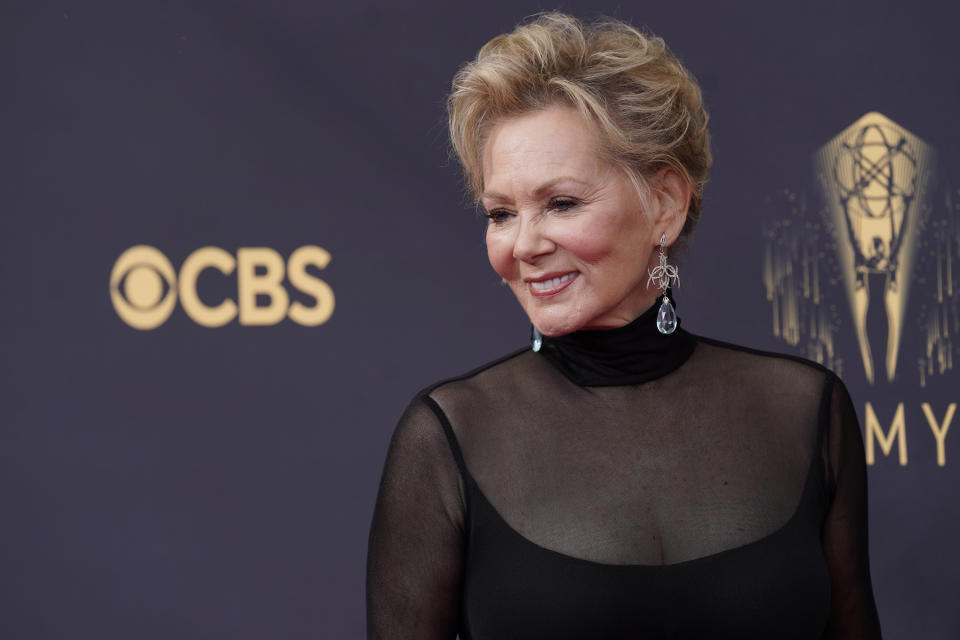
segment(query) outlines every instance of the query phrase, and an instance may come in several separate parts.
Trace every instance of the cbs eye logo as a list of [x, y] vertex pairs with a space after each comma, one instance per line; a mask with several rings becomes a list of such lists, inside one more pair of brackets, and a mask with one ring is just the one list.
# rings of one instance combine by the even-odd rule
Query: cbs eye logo
[[[191, 253], [183, 263], [178, 274], [166, 256], [154, 247], [139, 244], [124, 251], [114, 264], [110, 277], [110, 298], [118, 316], [131, 327], [143, 330], [153, 329], [163, 324], [173, 312], [178, 296], [185, 313], [198, 324], [208, 327], [221, 327], [237, 317], [241, 325], [260, 326], [277, 324], [286, 317], [303, 326], [317, 326], [326, 322], [333, 313], [335, 302], [334, 293], [328, 284], [306, 270], [311, 265], [318, 269], [324, 269], [331, 260], [330, 253], [319, 247], [310, 245], [297, 248], [285, 263], [280, 254], [269, 247], [248, 247], [238, 249], [236, 257], [219, 247], [204, 247]], [[237, 289], [236, 301], [227, 298], [212, 306], [202, 301], [197, 292], [197, 281], [201, 273], [208, 269], [214, 269], [227, 277], [236, 271]], [[314, 305], [306, 305], [296, 300], [292, 302], [283, 282], [285, 276], [291, 286], [314, 299]]]

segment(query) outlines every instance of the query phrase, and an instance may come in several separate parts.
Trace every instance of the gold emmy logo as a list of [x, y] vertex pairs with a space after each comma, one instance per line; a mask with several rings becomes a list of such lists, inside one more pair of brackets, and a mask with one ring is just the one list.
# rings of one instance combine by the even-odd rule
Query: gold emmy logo
[[[771, 210], [764, 225], [765, 241], [763, 279], [773, 315], [773, 334], [840, 374], [843, 363], [836, 346], [843, 320], [834, 303], [845, 298], [864, 373], [870, 385], [879, 377], [891, 383], [897, 375], [906, 323], [915, 321], [923, 343], [918, 352], [913, 344], [906, 361], [914, 363], [921, 387], [953, 370], [954, 335], [960, 332], [960, 291], [955, 284], [960, 278], [960, 191], [946, 186], [943, 201], [929, 197], [934, 179], [935, 151], [916, 136], [879, 113], [871, 111], [822, 147], [814, 156], [814, 166], [823, 204], [819, 209], [809, 206], [806, 190], [782, 189], [766, 201]], [[886, 317], [886, 336], [878, 336], [868, 327], [871, 305]], [[880, 375], [873, 360], [876, 346], [884, 355]]]
[[[774, 335], [798, 351], [843, 376], [843, 352], [848, 351], [853, 362], [860, 361], [868, 385], [883, 384], [883, 390], [862, 400], [866, 461], [870, 466], [885, 456], [905, 467], [908, 463], [907, 439], [934, 447], [937, 467], [947, 465], [945, 439], [957, 412], [953, 338], [960, 330], [960, 191], [943, 180], [944, 198], [933, 198], [935, 152], [927, 143], [880, 113], [871, 112], [858, 119], [814, 154], [815, 183], [799, 189], [783, 188], [765, 200], [768, 211], [764, 226], [763, 282], [772, 313]], [[897, 370], [910, 369], [902, 364], [915, 365], [915, 382], [930, 395], [922, 398], [900, 396], [909, 383]], [[882, 363], [874, 365], [875, 353], [882, 354]], [[822, 198], [809, 197], [816, 190]]]
[[892, 381], [896, 371], [899, 347], [914, 266], [921, 219], [934, 158], [934, 151], [919, 138], [878, 112], [872, 112], [865, 115], [821, 148], [816, 157], [821, 188], [832, 220], [840, 266], [867, 380], [873, 384], [875, 371], [867, 328], [867, 313], [871, 302], [869, 274], [883, 275], [882, 300], [887, 320], [885, 371], [887, 380]]
[[[236, 257], [219, 247], [203, 247], [191, 253], [183, 263], [178, 276], [168, 258], [156, 248], [139, 244], [124, 251], [115, 263], [110, 276], [110, 294], [112, 303], [119, 317], [130, 326], [143, 330], [153, 329], [163, 324], [172, 313], [178, 297], [185, 312], [195, 323], [208, 327], [221, 327], [236, 318], [242, 326], [261, 326], [277, 324], [286, 317], [303, 326], [317, 326], [326, 322], [333, 313], [335, 302], [333, 291], [326, 282], [310, 273], [308, 267], [325, 268], [332, 258], [327, 251], [317, 246], [303, 246], [295, 250], [286, 262], [277, 251], [264, 247], [239, 248]], [[236, 271], [237, 287], [237, 301], [228, 298], [212, 306], [202, 301], [197, 291], [197, 281], [201, 273], [208, 269], [215, 269], [227, 277]], [[289, 294], [283, 284], [285, 277], [292, 287], [314, 299], [316, 304], [306, 305], [296, 300], [291, 303]], [[258, 304], [258, 299], [269, 301], [265, 304]]]

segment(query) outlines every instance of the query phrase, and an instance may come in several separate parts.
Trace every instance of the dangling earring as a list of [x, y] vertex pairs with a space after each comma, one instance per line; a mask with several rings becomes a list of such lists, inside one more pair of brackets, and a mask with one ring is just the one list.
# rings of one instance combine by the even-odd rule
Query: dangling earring
[[531, 349], [535, 352], [539, 352], [542, 346], [542, 336], [536, 327], [532, 327]]
[[677, 326], [677, 320], [674, 308], [666, 292], [672, 281], [679, 287], [679, 279], [677, 266], [668, 264], [665, 249], [665, 234], [662, 234], [659, 245], [659, 265], [648, 272], [647, 288], [653, 281], [663, 293], [662, 301], [657, 316], [656, 325], [661, 334], [672, 334]]

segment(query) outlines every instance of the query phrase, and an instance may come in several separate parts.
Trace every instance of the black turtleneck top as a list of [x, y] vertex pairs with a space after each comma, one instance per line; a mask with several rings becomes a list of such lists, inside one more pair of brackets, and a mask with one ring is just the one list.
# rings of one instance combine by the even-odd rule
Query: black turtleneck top
[[655, 307], [625, 327], [543, 339], [541, 351], [524, 350], [421, 392], [405, 411], [391, 441], [370, 533], [367, 584], [369, 638], [430, 640], [589, 639], [702, 638], [880, 638], [867, 555], [866, 476], [861, 435], [849, 395], [837, 377], [813, 362], [746, 349], [698, 337], [680, 329], [668, 336], [656, 331]]

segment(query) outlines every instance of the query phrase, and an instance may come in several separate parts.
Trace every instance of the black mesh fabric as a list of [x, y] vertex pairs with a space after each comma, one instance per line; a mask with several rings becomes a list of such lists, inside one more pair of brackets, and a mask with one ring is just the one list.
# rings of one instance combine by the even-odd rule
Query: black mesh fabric
[[401, 419], [390, 444], [370, 533], [367, 587], [369, 637], [398, 639], [623, 638], [880, 638], [867, 557], [866, 474], [859, 426], [847, 392], [838, 378], [815, 363], [743, 349], [678, 331], [670, 337], [658, 334], [650, 311], [626, 327], [547, 339], [540, 353], [525, 350], [418, 394]]

